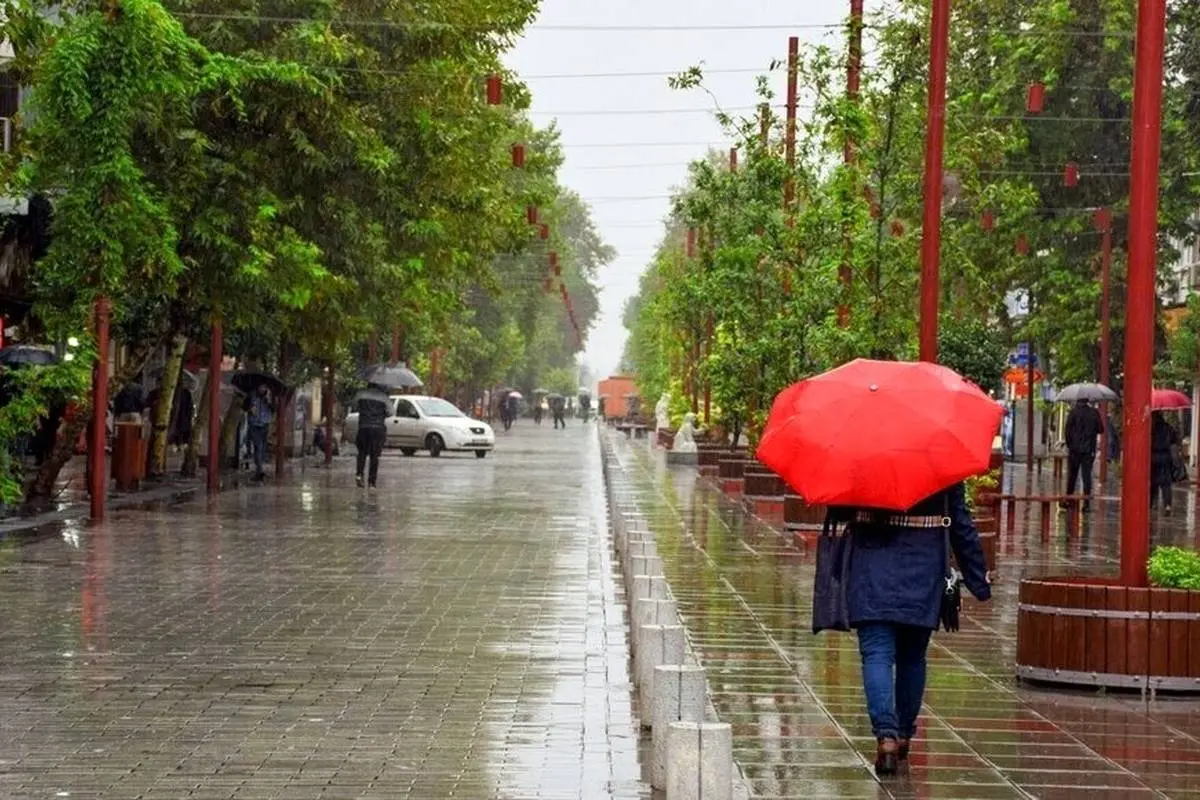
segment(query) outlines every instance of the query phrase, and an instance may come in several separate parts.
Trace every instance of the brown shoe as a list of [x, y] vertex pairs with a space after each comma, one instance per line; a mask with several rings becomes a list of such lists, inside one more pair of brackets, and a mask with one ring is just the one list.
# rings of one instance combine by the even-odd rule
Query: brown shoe
[[911, 741], [905, 738], [899, 738], [897, 744], [897, 757], [899, 762], [907, 762], [909, 758]]
[[892, 776], [898, 772], [898, 741], [894, 738], [883, 738], [878, 741], [875, 765], [875, 773], [879, 776]]

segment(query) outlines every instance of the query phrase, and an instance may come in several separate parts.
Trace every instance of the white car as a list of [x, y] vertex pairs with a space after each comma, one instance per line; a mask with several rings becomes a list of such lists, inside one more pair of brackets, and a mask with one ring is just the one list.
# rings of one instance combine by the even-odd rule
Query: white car
[[[419, 450], [427, 450], [434, 458], [447, 451], [458, 452], [473, 452], [482, 460], [495, 446], [495, 435], [491, 426], [484, 422], [470, 418], [446, 400], [435, 397], [411, 395], [391, 396], [391, 407], [387, 421], [387, 446], [400, 449], [405, 456], [412, 456]], [[354, 443], [358, 429], [358, 412], [347, 415], [343, 428], [343, 442]]]

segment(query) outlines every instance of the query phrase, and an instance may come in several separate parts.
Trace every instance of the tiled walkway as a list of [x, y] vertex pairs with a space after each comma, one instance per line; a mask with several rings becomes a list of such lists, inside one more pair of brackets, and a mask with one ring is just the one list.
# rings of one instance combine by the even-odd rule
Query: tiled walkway
[[[1002, 535], [995, 602], [984, 606], [969, 601], [961, 633], [937, 635], [931, 651], [930, 687], [910, 776], [883, 784], [875, 779], [867, 760], [874, 748], [862, 698], [856, 645], [852, 636], [810, 634], [813, 553], [790, 545], [776, 525], [752, 515], [689, 467], [665, 467], [661, 453], [616, 436], [618, 462], [638, 486], [693, 648], [707, 670], [712, 698], [722, 720], [733, 724], [735, 757], [755, 798], [1024, 798], [1108, 800], [1119, 798], [1200, 798], [1200, 703], [1058, 692], [1024, 686], [1013, 679], [1017, 582], [1023, 574], [1070, 570], [1113, 571], [1115, 553], [1113, 508], [1105, 509], [1078, 539], [1070, 540], [1058, 529], [1044, 542], [1032, 520], [1019, 524], [1015, 536]], [[1195, 539], [1194, 507], [1161, 530], [1163, 540]]]
[[631, 712], [624, 617], [608, 549], [600, 459], [594, 431], [577, 425], [561, 433], [523, 423], [502, 439], [495, 457], [385, 458], [379, 492], [356, 490], [347, 463], [297, 476], [292, 482], [226, 494], [213, 514], [201, 499], [158, 510], [120, 510], [97, 529], [66, 526], [0, 542], [0, 798], [430, 798], [648, 798], [640, 777], [638, 732]]

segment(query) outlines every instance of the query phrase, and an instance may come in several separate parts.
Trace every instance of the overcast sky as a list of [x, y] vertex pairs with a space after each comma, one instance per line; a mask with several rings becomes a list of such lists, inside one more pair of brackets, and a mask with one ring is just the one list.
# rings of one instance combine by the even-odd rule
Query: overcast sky
[[[600, 276], [602, 316], [591, 332], [585, 357], [594, 374], [603, 377], [616, 369], [626, 336], [620, 313], [660, 239], [670, 191], [682, 182], [688, 161], [704, 154], [709, 144], [724, 149], [730, 146], [712, 116], [713, 101], [701, 91], [677, 92], [667, 87], [667, 76], [703, 62], [708, 84], [726, 110], [755, 104], [754, 78], [766, 70], [772, 60], [786, 58], [788, 35], [811, 43], [841, 35], [831, 27], [842, 23], [849, 2], [783, 2], [772, 0], [544, 0], [540, 17], [507, 60], [529, 85], [533, 95], [533, 120], [542, 125], [558, 119], [567, 158], [560, 179], [589, 203], [600, 234], [620, 255]], [[786, 75], [780, 70], [773, 77], [781, 103]], [[635, 113], [705, 109], [700, 113]], [[636, 30], [600, 30], [606, 27], [640, 28]], [[878, 3], [868, 0], [868, 13]], [[612, 73], [653, 73], [611, 76]]]

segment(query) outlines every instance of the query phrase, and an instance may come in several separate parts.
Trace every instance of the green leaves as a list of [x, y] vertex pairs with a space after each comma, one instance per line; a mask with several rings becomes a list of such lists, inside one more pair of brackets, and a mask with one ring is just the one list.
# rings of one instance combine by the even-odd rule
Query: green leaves
[[1200, 555], [1196, 551], [1175, 547], [1160, 547], [1155, 548], [1148, 561], [1148, 574], [1152, 585], [1161, 588], [1200, 590]]

